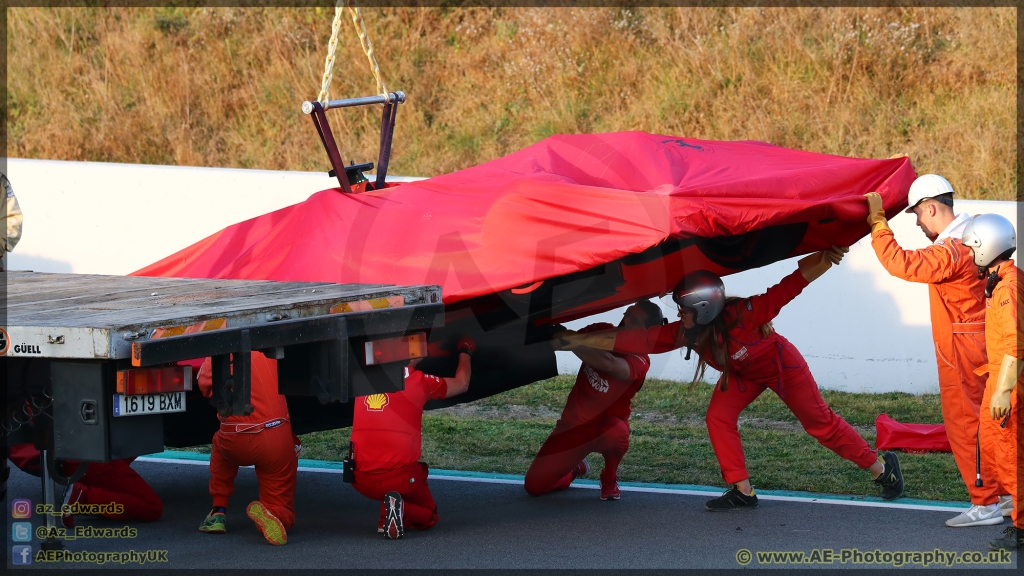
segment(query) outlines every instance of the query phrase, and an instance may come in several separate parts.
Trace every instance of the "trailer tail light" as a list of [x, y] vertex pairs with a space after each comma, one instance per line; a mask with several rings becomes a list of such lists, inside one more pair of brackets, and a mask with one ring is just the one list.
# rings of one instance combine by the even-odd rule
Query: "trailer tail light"
[[427, 356], [426, 333], [420, 332], [405, 336], [365, 342], [365, 362], [367, 366], [412, 359]]
[[188, 366], [172, 366], [167, 367], [140, 369], [130, 369], [117, 372], [116, 390], [118, 394], [130, 395], [139, 395], [174, 392], [190, 391], [192, 387], [192, 368]]

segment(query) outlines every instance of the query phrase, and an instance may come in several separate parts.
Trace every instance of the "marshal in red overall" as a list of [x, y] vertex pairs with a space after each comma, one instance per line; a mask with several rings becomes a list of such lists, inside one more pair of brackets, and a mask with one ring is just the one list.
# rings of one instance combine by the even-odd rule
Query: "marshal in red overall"
[[422, 418], [424, 406], [428, 400], [453, 397], [468, 390], [471, 373], [471, 356], [476, 346], [470, 338], [463, 338], [458, 343], [459, 361], [455, 376], [451, 378], [432, 376], [416, 369], [419, 358], [413, 359], [404, 371], [404, 391], [381, 393], [355, 398], [352, 432], [352, 458], [355, 464], [353, 488], [365, 496], [382, 503], [377, 530], [391, 540], [403, 537], [405, 527], [424, 531], [438, 522], [438, 510], [427, 483], [428, 466], [420, 461], [422, 446]]
[[[618, 485], [618, 467], [629, 448], [631, 401], [643, 384], [651, 364], [647, 354], [621, 354], [582, 346], [571, 349], [583, 363], [560, 418], [530, 466], [525, 478], [524, 487], [529, 494], [536, 496], [568, 488], [572, 481], [591, 471], [586, 456], [595, 451], [603, 456], [605, 465], [600, 475], [601, 500], [617, 500], [621, 497]], [[660, 307], [649, 301], [642, 301], [626, 310], [620, 328], [642, 329], [662, 324], [663, 316]], [[586, 333], [615, 329], [610, 323], [592, 324], [579, 332]]]
[[838, 455], [869, 471], [882, 488], [882, 498], [898, 498], [903, 493], [903, 480], [896, 454], [887, 453], [881, 458], [851, 426], [825, 403], [803, 357], [792, 343], [774, 331], [771, 322], [808, 284], [841, 260], [848, 248], [835, 247], [801, 259], [798, 269], [763, 294], [747, 298], [726, 298], [724, 285], [719, 277], [709, 272], [699, 271], [687, 275], [674, 290], [673, 297], [679, 308], [680, 321], [643, 330], [630, 330], [606, 334], [558, 334], [571, 343], [589, 345], [622, 353], [661, 353], [686, 346], [698, 353], [699, 361], [695, 382], [702, 378], [706, 367], [710, 366], [722, 373], [711, 399], [706, 418], [711, 443], [726, 483], [732, 485], [722, 496], [707, 502], [707, 509], [714, 511], [757, 507], [757, 498], [751, 485], [738, 429], [738, 415], [763, 392], [770, 388], [786, 404], [809, 434]]

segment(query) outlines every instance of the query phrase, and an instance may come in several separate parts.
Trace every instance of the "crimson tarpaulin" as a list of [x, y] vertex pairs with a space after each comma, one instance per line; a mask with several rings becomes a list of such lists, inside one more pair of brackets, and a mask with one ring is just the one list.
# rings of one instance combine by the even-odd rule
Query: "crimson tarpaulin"
[[946, 432], [944, 424], [907, 424], [899, 422], [891, 418], [886, 414], [880, 414], [876, 420], [876, 450], [900, 450], [914, 452], [928, 452], [932, 451], [951, 452], [951, 447]]
[[907, 190], [915, 175], [908, 157], [883, 160], [860, 159], [792, 150], [756, 141], [720, 142], [633, 132], [553, 136], [507, 156], [457, 172], [360, 194], [341, 194], [336, 188], [317, 192], [301, 203], [233, 225], [140, 271], [136, 275], [410, 285], [439, 284], [447, 304], [593, 268], [676, 238], [732, 236], [771, 226], [796, 222], [837, 223], [833, 236], [851, 242], [867, 233], [865, 192], [879, 191], [890, 216], [906, 205]]

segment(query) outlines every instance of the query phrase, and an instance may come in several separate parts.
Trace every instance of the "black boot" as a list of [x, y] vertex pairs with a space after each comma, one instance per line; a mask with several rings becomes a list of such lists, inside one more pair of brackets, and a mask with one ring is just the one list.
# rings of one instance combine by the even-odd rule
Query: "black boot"
[[713, 511], [720, 511], [746, 509], [755, 509], [758, 505], [758, 500], [752, 487], [751, 491], [751, 495], [745, 495], [734, 485], [720, 497], [710, 500], [706, 504], [707, 509]]
[[994, 550], [1007, 549], [1012, 550], [1020, 548], [1024, 538], [1021, 529], [1011, 526], [1003, 530], [1003, 537], [994, 540], [989, 543], [989, 547]]
[[884, 464], [884, 468], [882, 474], [873, 481], [882, 486], [882, 490], [881, 497], [886, 500], [892, 500], [901, 496], [904, 490], [904, 482], [899, 461], [895, 453], [891, 452], [887, 452], [881, 457]]

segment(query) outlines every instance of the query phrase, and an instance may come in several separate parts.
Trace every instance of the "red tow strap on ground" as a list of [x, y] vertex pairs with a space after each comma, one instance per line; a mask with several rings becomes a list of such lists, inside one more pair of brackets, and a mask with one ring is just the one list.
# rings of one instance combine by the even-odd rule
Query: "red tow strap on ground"
[[900, 450], [910, 452], [951, 452], [951, 448], [946, 432], [944, 424], [909, 424], [901, 423], [891, 418], [886, 414], [880, 414], [876, 420], [875, 425], [877, 434], [876, 443], [876, 450]]

